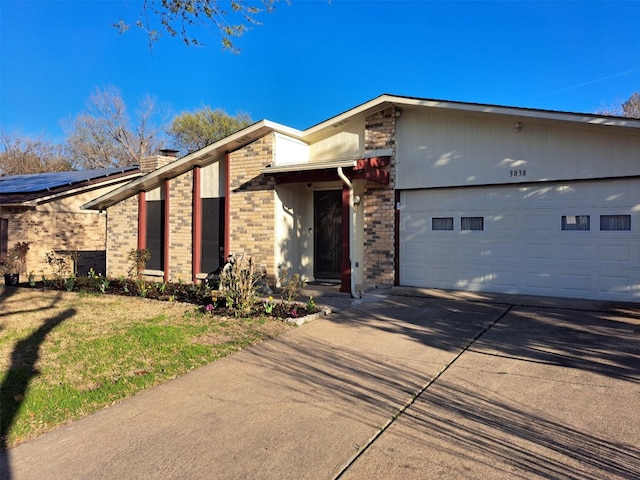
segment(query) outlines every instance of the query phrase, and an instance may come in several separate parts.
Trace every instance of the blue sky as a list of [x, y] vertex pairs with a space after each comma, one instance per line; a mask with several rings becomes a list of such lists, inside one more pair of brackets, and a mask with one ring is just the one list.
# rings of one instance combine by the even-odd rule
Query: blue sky
[[134, 23], [143, 3], [134, 0], [36, 1], [0, 0], [0, 126], [6, 131], [63, 141], [60, 122], [82, 111], [95, 88], [113, 85], [120, 89], [130, 110], [134, 110], [140, 98], [149, 93], [174, 114], [208, 105], [234, 114], [243, 110], [255, 120], [265, 118], [302, 130], [383, 93], [450, 100], [578, 112], [594, 112], [607, 106], [618, 106], [640, 87], [640, 1], [470, 1], [400, 1], [294, 0], [278, 3], [274, 14], [260, 16], [261, 23], [235, 42], [243, 51], [238, 55], [222, 51], [216, 32], [203, 30], [200, 37], [208, 43], [206, 47], [186, 47], [181, 41], [164, 36], [150, 52], [144, 33], [134, 28], [122, 36], [111, 26], [121, 18]]

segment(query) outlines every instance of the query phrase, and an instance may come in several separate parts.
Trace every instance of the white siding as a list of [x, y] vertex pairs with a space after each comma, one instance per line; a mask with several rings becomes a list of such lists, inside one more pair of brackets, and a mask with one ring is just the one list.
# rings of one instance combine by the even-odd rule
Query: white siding
[[[566, 123], [502, 117], [455, 112], [430, 111], [423, 109], [405, 109], [398, 121], [397, 144], [397, 189], [405, 189], [560, 180], [589, 179], [640, 175], [640, 132], [623, 134], [608, 127], [578, 126]], [[517, 133], [513, 127], [516, 121], [522, 121], [522, 129]]]
[[274, 133], [274, 164], [277, 166], [297, 164], [307, 163], [309, 160], [309, 146], [305, 143], [297, 139], [278, 133]]
[[310, 157], [312, 162], [362, 158], [364, 154], [364, 139], [365, 125], [364, 120], [346, 124], [340, 128], [336, 128], [336, 132], [326, 138], [313, 143], [310, 148]]
[[215, 162], [206, 166], [201, 168], [201, 190], [200, 194], [201, 198], [220, 198], [225, 196], [225, 181], [226, 171], [224, 162]]

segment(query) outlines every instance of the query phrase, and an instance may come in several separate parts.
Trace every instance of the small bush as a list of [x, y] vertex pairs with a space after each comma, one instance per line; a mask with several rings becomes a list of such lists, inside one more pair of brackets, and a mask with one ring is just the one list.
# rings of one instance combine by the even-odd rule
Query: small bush
[[257, 296], [257, 285], [263, 276], [256, 272], [255, 263], [251, 257], [245, 259], [243, 255], [237, 257], [233, 257], [231, 261], [227, 263], [220, 276], [220, 292], [225, 296], [227, 307], [231, 308], [238, 314], [245, 314], [249, 313], [256, 302]]
[[45, 254], [45, 260], [49, 267], [52, 275], [51, 284], [60, 288], [64, 287], [67, 290], [68, 280], [73, 274], [71, 267], [67, 259], [63, 256], [59, 256], [53, 251], [52, 251]]
[[290, 276], [287, 269], [282, 269], [280, 276], [280, 289], [283, 301], [287, 303], [293, 303], [300, 297], [301, 291], [307, 284], [304, 278], [298, 272]]
[[143, 270], [144, 272], [146, 265], [146, 263], [150, 260], [151, 256], [149, 249], [131, 249], [128, 255], [128, 259], [130, 263], [130, 267], [128, 271], [129, 277], [137, 278], [137, 279], [141, 278]]
[[170, 302], [190, 303], [197, 306], [198, 310], [211, 316], [260, 317], [272, 317], [284, 319], [303, 316], [318, 311], [312, 298], [306, 305], [293, 302], [304, 283], [297, 274], [288, 281], [290, 303], [275, 301], [271, 295], [266, 299], [260, 299], [259, 287], [265, 278], [265, 274], [256, 272], [256, 263], [250, 259], [239, 258], [234, 262], [230, 262], [221, 276], [221, 290], [214, 290], [206, 283], [195, 284], [180, 282], [153, 282], [122, 276], [115, 278], [107, 278], [91, 269], [86, 276], [56, 272], [57, 280], [49, 279], [43, 271], [41, 281], [24, 282], [23, 286], [61, 290], [76, 292], [130, 296], [136, 296], [152, 300], [162, 300]]

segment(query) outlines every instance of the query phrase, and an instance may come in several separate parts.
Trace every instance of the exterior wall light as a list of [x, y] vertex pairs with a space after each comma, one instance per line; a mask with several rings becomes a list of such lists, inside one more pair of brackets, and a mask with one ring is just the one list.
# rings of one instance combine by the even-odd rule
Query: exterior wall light
[[517, 121], [516, 123], [515, 121], [514, 128], [515, 132], [520, 132], [523, 126], [521, 122]]

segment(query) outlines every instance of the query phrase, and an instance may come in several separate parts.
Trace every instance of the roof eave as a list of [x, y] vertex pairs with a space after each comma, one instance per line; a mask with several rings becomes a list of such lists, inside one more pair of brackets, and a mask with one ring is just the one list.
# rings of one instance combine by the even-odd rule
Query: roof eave
[[137, 173], [115, 177], [106, 177], [102, 180], [58, 191], [53, 193], [43, 192], [22, 195], [23, 198], [27, 196], [27, 199], [12, 201], [7, 201], [6, 197], [15, 196], [15, 195], [0, 195], [0, 205], [5, 207], [12, 206], [35, 207], [59, 199], [68, 197], [103, 188], [115, 184], [128, 182], [141, 175]]
[[640, 129], [640, 120], [580, 113], [561, 112], [484, 104], [449, 101], [384, 94], [302, 131], [266, 120], [259, 121], [221, 140], [177, 160], [86, 204], [81, 208], [90, 209], [105, 209], [141, 191], [147, 191], [157, 187], [165, 180], [182, 174], [196, 166], [204, 166], [220, 158], [225, 154], [243, 147], [270, 132], [278, 132], [309, 143], [323, 136], [350, 121], [366, 117], [389, 106], [414, 106], [455, 111], [464, 111], [487, 114], [503, 115], [578, 123], [588, 125], [606, 126], [630, 129], [635, 133]]
[[333, 130], [356, 118], [366, 117], [389, 106], [404, 107], [414, 106], [455, 111], [514, 116], [525, 118], [531, 118], [604, 126], [628, 128], [640, 128], [640, 120], [629, 118], [593, 114], [565, 112], [484, 104], [430, 99], [384, 94], [302, 131], [303, 140], [310, 141], [315, 138], [323, 136], [327, 130]]
[[113, 178], [105, 177], [105, 180], [101, 182], [86, 185], [54, 194], [41, 197], [34, 200], [36, 205], [49, 202], [58, 198], [71, 196], [88, 191], [99, 189], [118, 183], [126, 183], [140, 176], [140, 172], [135, 174]]
[[292, 164], [276, 166], [270, 166], [260, 169], [259, 172], [265, 174], [270, 174], [287, 173], [309, 171], [328, 169], [336, 169], [340, 167], [352, 167], [356, 165], [356, 159], [344, 159], [342, 160], [337, 160], [321, 162], [313, 162], [298, 164]]
[[231, 135], [197, 151], [191, 153], [143, 176], [82, 206], [82, 209], [103, 210], [141, 191], [148, 191], [161, 185], [164, 180], [173, 178], [186, 172], [196, 166], [203, 166], [222, 158], [226, 153], [236, 150], [254, 141], [271, 132], [278, 132], [302, 140], [301, 131], [267, 120], [261, 120]]
[[389, 101], [395, 105], [420, 106], [470, 112], [512, 116], [588, 124], [593, 125], [640, 128], [640, 120], [631, 118], [582, 113], [577, 113], [515, 107], [449, 101], [431, 100], [389, 96]]

